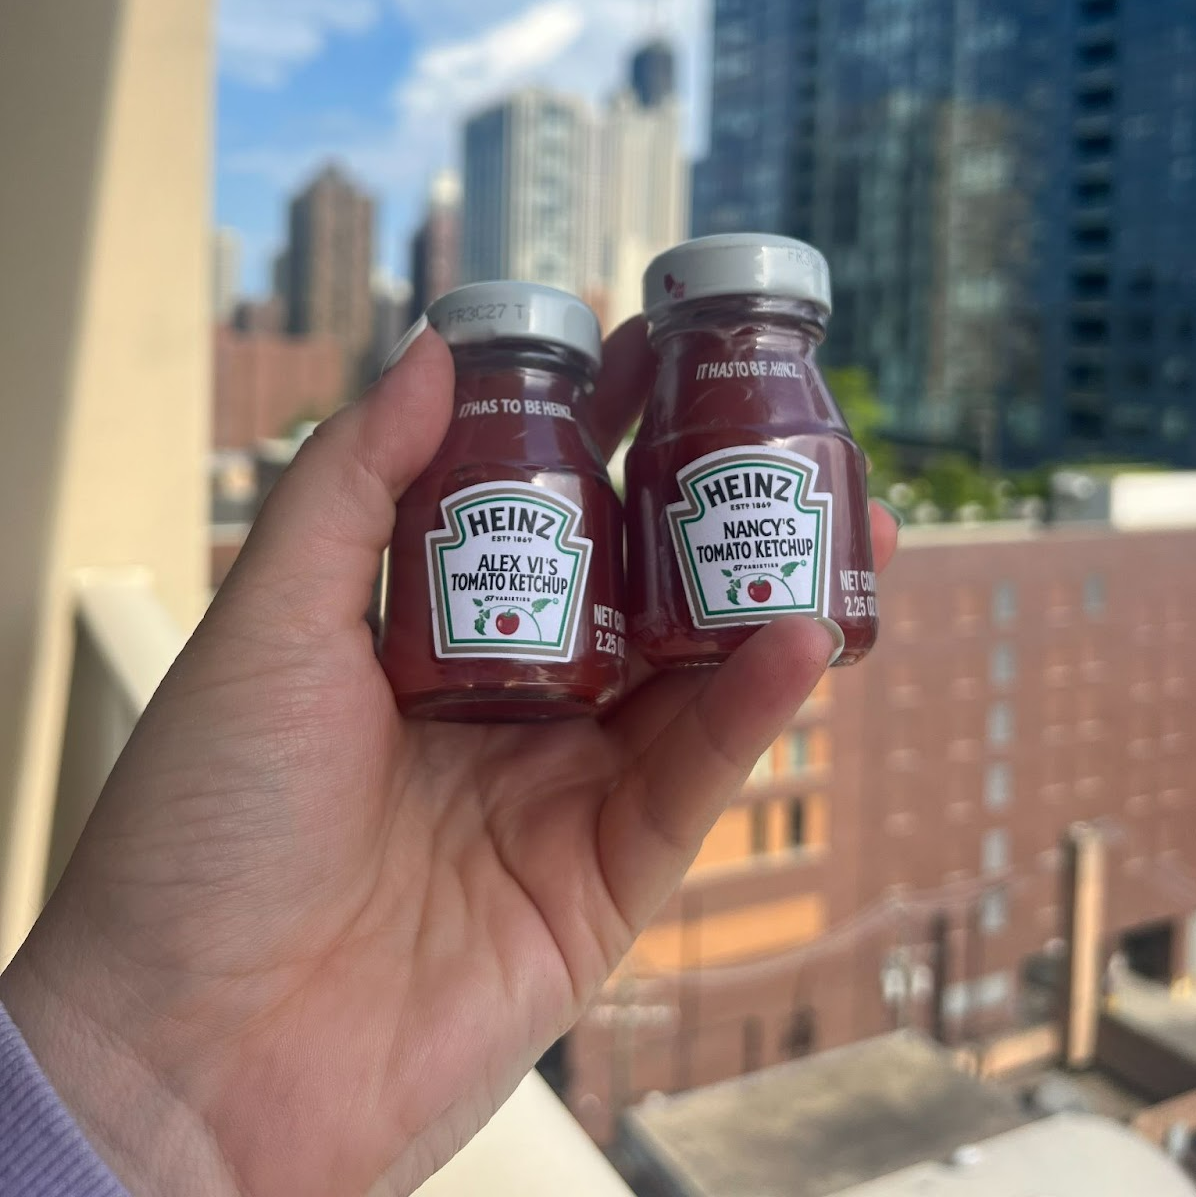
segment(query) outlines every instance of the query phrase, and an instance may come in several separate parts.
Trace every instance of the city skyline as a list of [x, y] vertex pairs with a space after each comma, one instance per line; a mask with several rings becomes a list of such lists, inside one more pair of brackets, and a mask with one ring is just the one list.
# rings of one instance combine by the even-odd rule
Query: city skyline
[[379, 202], [375, 263], [392, 273], [420, 218], [431, 179], [446, 165], [459, 168], [463, 120], [520, 87], [534, 85], [568, 91], [599, 107], [624, 84], [631, 53], [653, 37], [665, 37], [678, 55], [677, 83], [685, 121], [683, 142], [693, 158], [705, 136], [710, 0], [498, 0], [482, 16], [469, 0], [450, 0], [430, 12], [406, 0], [312, 0], [279, 8], [267, 0], [223, 0], [218, 30], [218, 117], [214, 225], [236, 227], [243, 240], [246, 296], [263, 297], [270, 289], [270, 263], [283, 241], [286, 197], [302, 188], [329, 159], [337, 159]]

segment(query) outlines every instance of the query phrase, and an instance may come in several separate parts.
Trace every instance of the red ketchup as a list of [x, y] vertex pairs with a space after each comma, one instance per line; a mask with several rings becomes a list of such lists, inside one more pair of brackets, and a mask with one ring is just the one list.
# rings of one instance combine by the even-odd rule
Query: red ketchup
[[437, 457], [398, 502], [390, 557], [380, 658], [404, 715], [462, 721], [514, 721], [578, 716], [596, 712], [619, 693], [626, 676], [622, 512], [600, 455], [578, 417], [579, 403], [592, 389], [602, 350], [597, 318], [579, 298], [551, 288], [514, 281], [463, 286], [432, 304], [428, 320], [451, 346], [456, 370], [455, 413]]
[[866, 485], [866, 463], [814, 362], [831, 310], [829, 270], [822, 254], [800, 241], [760, 234], [706, 236], [657, 256], [645, 274], [645, 308], [660, 366], [655, 389], [626, 463], [629, 608], [633, 641], [652, 665], [665, 668], [722, 662], [756, 627], [787, 613], [828, 616], [842, 628], [846, 643], [836, 665], [859, 661], [876, 642], [878, 624]]

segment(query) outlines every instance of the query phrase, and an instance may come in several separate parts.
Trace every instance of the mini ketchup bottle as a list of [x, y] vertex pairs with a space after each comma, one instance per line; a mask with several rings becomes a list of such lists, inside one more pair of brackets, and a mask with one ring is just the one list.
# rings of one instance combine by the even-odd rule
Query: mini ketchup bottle
[[633, 641], [652, 665], [665, 668], [721, 662], [760, 625], [791, 612], [830, 617], [842, 628], [846, 644], [835, 664], [858, 662], [876, 641], [878, 626], [866, 483], [866, 463], [817, 368], [814, 352], [824, 337], [831, 308], [829, 270], [821, 253], [799, 241], [757, 233], [700, 237], [657, 256], [644, 275], [645, 308], [659, 365], [655, 389], [626, 462], [629, 608]]
[[619, 693], [625, 678], [626, 632], [624, 605], [622, 510], [605, 465], [580, 417], [579, 404], [592, 390], [602, 351], [598, 322], [592, 310], [571, 294], [543, 286], [503, 281], [464, 286], [435, 301], [427, 312], [429, 322], [451, 346], [456, 372], [454, 417], [435, 459], [398, 502], [390, 554], [380, 656], [401, 710], [408, 716], [457, 721], [514, 721], [571, 717], [595, 713]]

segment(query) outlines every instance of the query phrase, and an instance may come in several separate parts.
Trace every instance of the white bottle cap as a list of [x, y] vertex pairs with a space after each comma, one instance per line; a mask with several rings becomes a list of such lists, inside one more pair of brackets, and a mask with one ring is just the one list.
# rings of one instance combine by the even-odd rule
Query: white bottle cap
[[660, 318], [675, 303], [695, 299], [739, 295], [763, 295], [808, 301], [830, 315], [832, 309], [830, 277], [827, 262], [820, 252], [804, 242], [775, 235], [750, 233], [714, 235], [687, 241], [660, 254], [649, 264], [644, 277], [644, 310], [650, 319]]
[[478, 344], [500, 339], [546, 342], [572, 350], [598, 365], [601, 361], [601, 337], [598, 319], [590, 307], [571, 293], [543, 285], [514, 281], [493, 281], [467, 285], [453, 290], [432, 303], [427, 310], [428, 321], [450, 346]]

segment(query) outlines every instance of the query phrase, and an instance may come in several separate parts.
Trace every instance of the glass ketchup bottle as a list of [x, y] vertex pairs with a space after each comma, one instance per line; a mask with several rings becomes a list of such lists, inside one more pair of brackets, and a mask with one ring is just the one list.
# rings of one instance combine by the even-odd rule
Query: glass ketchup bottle
[[434, 302], [427, 312], [429, 322], [450, 345], [457, 371], [453, 420], [437, 456], [398, 502], [390, 554], [380, 656], [401, 710], [409, 716], [458, 721], [515, 721], [593, 714], [618, 694], [625, 679], [625, 638], [622, 511], [601, 457], [579, 418], [578, 402], [591, 392], [602, 349], [597, 317], [580, 299], [554, 288], [506, 281], [463, 286]]
[[645, 308], [659, 365], [655, 389], [626, 462], [629, 608], [633, 641], [652, 665], [665, 668], [721, 662], [762, 623], [791, 612], [830, 617], [844, 632], [845, 646], [835, 664], [859, 661], [876, 641], [878, 626], [866, 483], [866, 463], [814, 362], [831, 312], [830, 275], [823, 255], [800, 241], [760, 234], [703, 237], [671, 249], [653, 260], [644, 276]]

